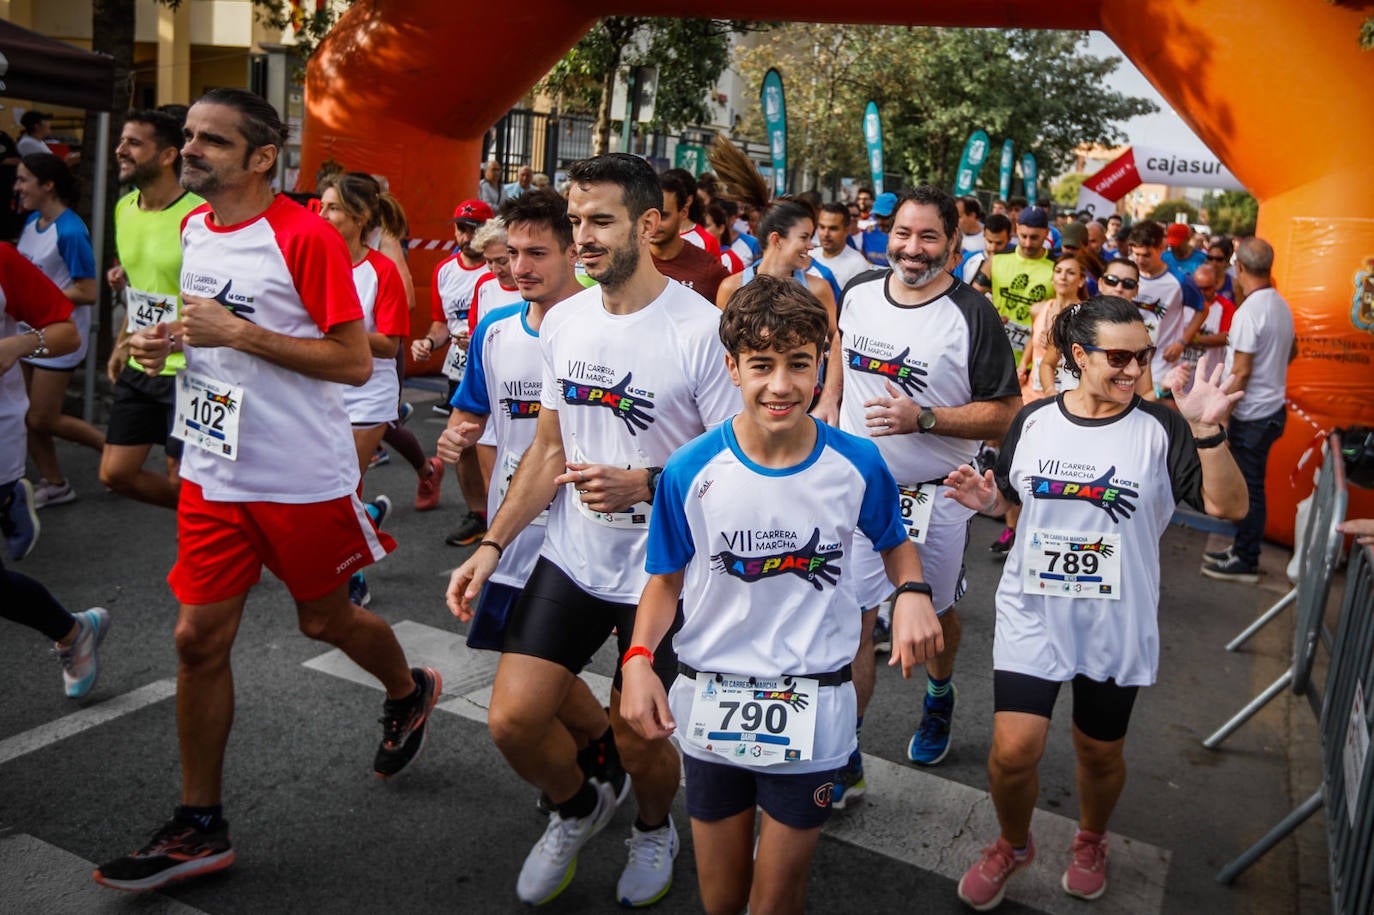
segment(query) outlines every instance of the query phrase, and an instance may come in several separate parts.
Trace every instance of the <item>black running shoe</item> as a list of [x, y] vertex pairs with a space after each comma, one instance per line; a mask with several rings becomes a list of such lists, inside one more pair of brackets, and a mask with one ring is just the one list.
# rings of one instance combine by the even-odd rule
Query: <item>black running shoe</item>
[[384, 716], [378, 720], [384, 726], [384, 735], [375, 757], [374, 770], [376, 775], [383, 778], [395, 777], [419, 755], [426, 741], [430, 715], [442, 690], [442, 678], [433, 668], [412, 668], [412, 675], [419, 689], [419, 696], [394, 702], [389, 700], [384, 703]]
[[1209, 563], [1225, 563], [1233, 557], [1233, 545], [1229, 545], [1222, 550], [1210, 551], [1205, 551], [1203, 554], [1204, 560]]
[[453, 546], [467, 546], [477, 542], [487, 533], [487, 521], [476, 513], [469, 510], [457, 527], [445, 540], [446, 544]]
[[228, 868], [236, 858], [229, 839], [228, 822], [222, 820], [216, 828], [204, 830], [195, 825], [174, 818], [156, 832], [145, 846], [133, 853], [100, 866], [93, 873], [94, 881], [115, 889], [137, 892], [152, 891], [172, 882], [205, 875]]

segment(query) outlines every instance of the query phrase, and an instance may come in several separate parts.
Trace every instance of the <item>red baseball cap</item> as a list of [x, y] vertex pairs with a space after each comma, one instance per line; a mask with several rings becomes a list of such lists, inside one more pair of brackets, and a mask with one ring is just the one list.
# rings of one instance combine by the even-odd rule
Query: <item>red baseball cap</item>
[[1191, 237], [1192, 233], [1191, 229], [1187, 224], [1175, 222], [1168, 227], [1166, 234], [1166, 240], [1168, 245], [1172, 247], [1179, 245]]
[[494, 217], [494, 213], [491, 207], [486, 202], [476, 199], [468, 199], [459, 204], [455, 210], [451, 222], [455, 223], [460, 221], [473, 223], [475, 225], [479, 225]]

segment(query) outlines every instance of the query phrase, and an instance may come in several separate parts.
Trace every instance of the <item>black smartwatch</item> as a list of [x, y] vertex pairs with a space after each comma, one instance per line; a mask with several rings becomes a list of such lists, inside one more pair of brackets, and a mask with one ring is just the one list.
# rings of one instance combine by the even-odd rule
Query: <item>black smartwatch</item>
[[896, 598], [907, 592], [912, 592], [922, 594], [929, 598], [933, 598], [933, 591], [931, 586], [924, 582], [908, 581], [898, 586], [895, 591], [893, 599], [895, 605]]
[[932, 431], [936, 424], [936, 415], [930, 407], [921, 407], [917, 420], [917, 431], [923, 434]]
[[1218, 447], [1223, 444], [1228, 440], [1228, 434], [1225, 426], [1220, 426], [1218, 432], [1204, 438], [1199, 438], [1195, 440], [1195, 445], [1198, 450], [1203, 450]]
[[663, 467], [647, 467], [648, 475], [647, 484], [650, 495], [648, 500], [649, 504], [653, 504], [660, 477], [663, 471]]

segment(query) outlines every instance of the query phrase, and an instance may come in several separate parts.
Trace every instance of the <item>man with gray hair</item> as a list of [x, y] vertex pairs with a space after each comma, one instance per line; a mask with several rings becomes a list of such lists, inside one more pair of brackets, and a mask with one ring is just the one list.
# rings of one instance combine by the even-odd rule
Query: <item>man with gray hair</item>
[[1286, 416], [1285, 395], [1287, 367], [1297, 354], [1293, 318], [1288, 304], [1272, 286], [1273, 247], [1256, 236], [1242, 241], [1237, 250], [1237, 275], [1235, 281], [1238, 307], [1229, 330], [1226, 357], [1226, 370], [1235, 374], [1235, 386], [1246, 394], [1234, 407], [1228, 428], [1231, 451], [1244, 476], [1249, 492], [1249, 511], [1238, 527], [1233, 545], [1224, 551], [1206, 553], [1201, 571], [1207, 577], [1224, 581], [1258, 582], [1258, 563], [1266, 517], [1264, 484], [1269, 450], [1283, 433]]
[[534, 172], [530, 165], [526, 164], [520, 166], [517, 172], [517, 180], [504, 185], [501, 191], [501, 202], [518, 197], [530, 189], [533, 185]]

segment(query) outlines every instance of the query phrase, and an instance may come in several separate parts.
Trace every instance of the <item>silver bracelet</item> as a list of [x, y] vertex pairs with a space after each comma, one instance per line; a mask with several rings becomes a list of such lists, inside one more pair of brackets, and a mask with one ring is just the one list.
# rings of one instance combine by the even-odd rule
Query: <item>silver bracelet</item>
[[50, 351], [46, 344], [45, 334], [41, 328], [31, 328], [26, 332], [36, 336], [37, 343], [34, 349], [29, 353], [29, 357], [43, 357], [48, 355]]

